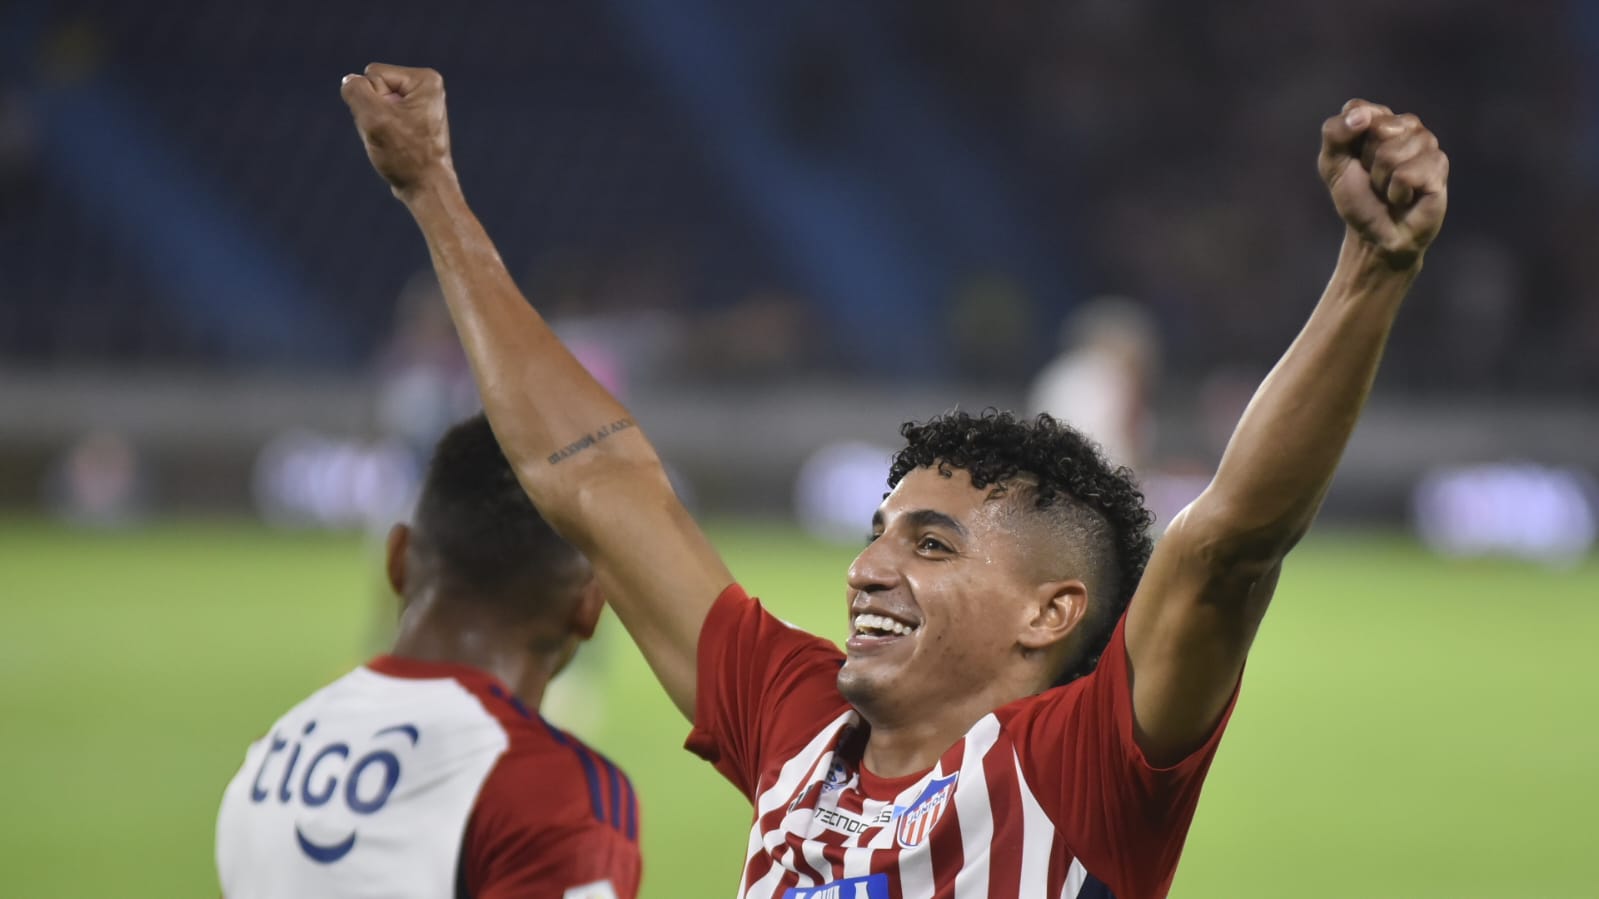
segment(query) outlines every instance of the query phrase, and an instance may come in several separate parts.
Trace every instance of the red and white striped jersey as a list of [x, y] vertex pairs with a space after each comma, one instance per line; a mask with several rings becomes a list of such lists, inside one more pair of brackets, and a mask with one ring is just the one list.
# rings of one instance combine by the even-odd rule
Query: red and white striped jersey
[[1143, 899], [1166, 896], [1226, 715], [1204, 745], [1174, 767], [1152, 768], [1135, 743], [1123, 627], [1119, 623], [1096, 673], [1001, 708], [983, 717], [927, 771], [899, 778], [877, 777], [861, 764], [869, 728], [838, 692], [835, 679], [844, 657], [833, 644], [778, 621], [735, 585], [719, 596], [700, 634], [695, 726], [686, 746], [711, 762], [751, 800], [755, 808], [738, 896], [742, 899], [985, 899], [1048, 897]]
[[226, 899], [339, 899], [358, 897], [493, 899], [632, 899], [639, 887], [638, 809], [631, 785], [616, 766], [520, 703], [494, 676], [470, 666], [383, 656], [351, 672], [289, 710], [246, 754], [245, 761], [225, 791], [216, 828], [216, 861]]

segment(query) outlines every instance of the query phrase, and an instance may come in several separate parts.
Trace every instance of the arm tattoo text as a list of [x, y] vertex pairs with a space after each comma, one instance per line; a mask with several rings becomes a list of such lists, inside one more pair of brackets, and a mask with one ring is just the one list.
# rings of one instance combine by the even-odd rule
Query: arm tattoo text
[[591, 448], [616, 433], [634, 427], [634, 421], [624, 418], [612, 422], [549, 455], [547, 459], [549, 464], [555, 465]]

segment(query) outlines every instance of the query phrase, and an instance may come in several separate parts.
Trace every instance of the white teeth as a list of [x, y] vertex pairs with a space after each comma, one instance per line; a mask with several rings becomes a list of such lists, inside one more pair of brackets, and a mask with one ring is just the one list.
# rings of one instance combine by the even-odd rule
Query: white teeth
[[873, 631], [903, 635], [910, 635], [915, 629], [885, 616], [870, 614], [860, 614], [854, 620], [854, 627], [856, 632]]

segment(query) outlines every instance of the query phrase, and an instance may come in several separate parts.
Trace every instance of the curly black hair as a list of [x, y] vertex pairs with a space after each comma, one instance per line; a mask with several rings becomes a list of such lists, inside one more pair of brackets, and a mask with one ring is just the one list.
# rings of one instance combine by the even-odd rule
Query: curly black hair
[[976, 415], [956, 410], [923, 423], [907, 422], [900, 429], [908, 444], [894, 456], [888, 480], [891, 489], [915, 468], [936, 467], [947, 475], [954, 469], [964, 470], [978, 490], [1025, 477], [1032, 508], [1045, 514], [1085, 554], [1094, 582], [1092, 601], [1080, 627], [1076, 651], [1064, 666], [1054, 685], [1063, 685], [1094, 670], [1141, 577], [1153, 546], [1150, 530], [1153, 520], [1130, 469], [1111, 465], [1097, 445], [1080, 432], [1044, 413], [1030, 420], [990, 408]]

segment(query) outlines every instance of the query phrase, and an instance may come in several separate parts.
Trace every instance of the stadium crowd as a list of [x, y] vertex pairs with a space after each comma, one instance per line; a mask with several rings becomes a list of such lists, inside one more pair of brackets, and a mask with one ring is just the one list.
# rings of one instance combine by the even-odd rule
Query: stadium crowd
[[[795, 31], [794, 64], [770, 66], [768, 101], [784, 141], [817, 141], [817, 132], [855, 127], [835, 106], [891, 65], [985, 150], [985, 162], [1015, 199], [1008, 212], [1057, 253], [1062, 280], [1047, 290], [1016, 271], [968, 271], [930, 297], [952, 374], [1016, 382], [1047, 360], [1060, 319], [1088, 298], [1111, 291], [1149, 303], [1160, 327], [1169, 382], [1225, 362], [1264, 366], [1305, 311], [1292, 299], [1312, 292], [1328, 272], [1323, 243], [1335, 230], [1303, 154], [1304, 112], [1364, 91], [1422, 110], [1452, 148], [1461, 182], [1501, 188], [1469, 191], [1451, 215], [1453, 235], [1399, 326], [1390, 380], [1413, 390], [1569, 391], [1599, 384], [1599, 265], [1589, 249], [1599, 234], [1599, 109], [1592, 98], [1599, 33], [1581, 4], [1522, 4], [1513, 16], [1487, 0], [1303, 6], [1256, 1], [1214, 9], [1164, 0], [1059, 4], [1017, 0], [997, 5], [938, 0], [813, 15], [878, 17]], [[269, 17], [188, 0], [146, 15], [103, 1], [44, 10], [12, 37], [32, 44], [0, 73], [0, 258], [8, 277], [0, 317], [0, 357], [13, 364], [56, 366], [110, 360], [159, 366], [283, 364], [282, 355], [236, 353], [192, 307], [171, 300], [177, 265], [137, 234], [137, 221], [176, 220], [206, 208], [224, 236], [193, 251], [263, 258], [344, 334], [310, 364], [359, 371], [381, 355], [381, 329], [411, 272], [380, 271], [340, 250], [339, 234], [357, 231], [383, 241], [412, 241], [366, 191], [336, 115], [309, 115], [343, 45], [381, 46], [387, 54], [425, 58], [467, 85], [514, 83], [520, 117], [503, 123], [492, 116], [512, 101], [498, 89], [477, 89], [456, 111], [464, 153], [482, 185], [517, 184], [513, 190], [475, 192], [521, 281], [574, 329], [647, 320], [628, 335], [649, 377], [749, 373], [821, 369], [849, 372], [856, 359], [831, 336], [830, 307], [776, 235], [754, 224], [745, 198], [721, 181], [709, 141], [629, 42], [618, 16], [564, 3], [436, 18], [425, 4], [402, 0], [381, 18], [291, 1]], [[151, 171], [180, 170], [188, 202], [102, 216], [61, 146], [107, 135], [82, 95], [101, 88], [141, 109]], [[278, 67], [280, 82], [222, 97], [186, 74], [201, 66], [233, 71], [264, 63]], [[869, 24], [889, 38], [875, 54], [847, 46], [846, 33]], [[703, 350], [735, 332], [742, 352], [727, 358]], [[293, 54], [286, 51], [313, 14], [325, 24]]]

